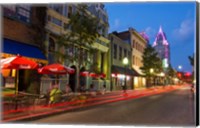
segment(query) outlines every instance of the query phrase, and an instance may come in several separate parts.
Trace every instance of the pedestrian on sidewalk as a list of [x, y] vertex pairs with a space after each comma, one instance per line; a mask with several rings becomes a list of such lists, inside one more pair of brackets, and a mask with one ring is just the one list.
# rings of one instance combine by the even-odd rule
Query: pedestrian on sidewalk
[[103, 84], [103, 88], [102, 89], [101, 94], [104, 95], [106, 91], [106, 84]]
[[96, 96], [96, 91], [94, 87], [94, 84], [91, 84], [90, 87], [89, 91], [91, 96], [93, 97]]
[[49, 104], [51, 104], [55, 103], [60, 102], [62, 97], [62, 93], [60, 89], [59, 89], [57, 85], [53, 86], [55, 87], [50, 91], [50, 99]]
[[83, 93], [86, 91], [85, 86], [86, 85], [81, 85], [80, 88], [80, 92]]
[[122, 84], [122, 89], [125, 94], [126, 92], [126, 88], [125, 84]]
[[53, 88], [53, 85], [50, 85], [49, 89], [46, 90], [45, 99], [46, 97], [46, 104], [47, 106], [50, 102], [50, 93]]
[[195, 92], [195, 90], [196, 92], [195, 87], [193, 83], [190, 88], [191, 94], [191, 98], [194, 98]]
[[65, 92], [67, 95], [72, 92], [72, 90], [69, 84], [67, 84], [66, 87]]
[[72, 90], [69, 84], [66, 84], [66, 87], [63, 95], [62, 96], [62, 100], [64, 101], [68, 101], [70, 98], [70, 93], [72, 93]]

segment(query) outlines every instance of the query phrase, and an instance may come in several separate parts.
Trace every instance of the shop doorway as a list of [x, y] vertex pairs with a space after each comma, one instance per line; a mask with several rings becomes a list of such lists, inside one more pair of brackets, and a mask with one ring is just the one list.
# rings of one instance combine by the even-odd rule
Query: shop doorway
[[[80, 75], [79, 79], [80, 77], [80, 86], [86, 86], [86, 78], [88, 77], [82, 76]], [[80, 69], [80, 73], [86, 71], [85, 67], [83, 67]]]
[[76, 68], [75, 66], [71, 66], [71, 69], [72, 67], [75, 71], [74, 73], [69, 75], [69, 84], [72, 91], [75, 92], [76, 88]]
[[19, 72], [19, 80], [18, 87], [18, 91], [24, 91], [24, 93], [27, 89], [28, 87], [26, 86], [30, 84], [28, 82], [30, 78], [27, 76], [28, 74], [26, 70], [18, 70]]

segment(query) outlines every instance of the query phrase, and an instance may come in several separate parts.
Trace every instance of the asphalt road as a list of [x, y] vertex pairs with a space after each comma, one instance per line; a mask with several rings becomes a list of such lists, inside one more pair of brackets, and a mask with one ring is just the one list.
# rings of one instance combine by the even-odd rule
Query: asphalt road
[[39, 124], [63, 124], [96, 125], [116, 125], [147, 126], [194, 126], [195, 122], [195, 107], [194, 101], [191, 97], [191, 94], [188, 88], [183, 88], [172, 92], [155, 95], [141, 98], [122, 101], [101, 105], [86, 109], [77, 111], [64, 113], [59, 115], [56, 115], [32, 121], [30, 122], [34, 124], [36, 123]]

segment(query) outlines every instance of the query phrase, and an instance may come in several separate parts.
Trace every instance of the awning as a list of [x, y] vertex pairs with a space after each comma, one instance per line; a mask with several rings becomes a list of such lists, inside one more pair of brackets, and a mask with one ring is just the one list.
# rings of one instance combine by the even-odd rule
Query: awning
[[3, 45], [2, 52], [3, 50], [2, 57], [7, 57], [14, 56], [18, 55], [18, 54], [33, 60], [37, 62], [38, 62], [42, 63], [47, 64], [48, 62], [46, 58], [42, 52], [38, 47], [31, 45], [16, 41], [4, 38], [3, 41]]
[[137, 73], [138, 74], [140, 75], [138, 76], [144, 76], [144, 72], [143, 74], [142, 71], [138, 68], [134, 68], [134, 69]]
[[127, 68], [126, 69], [123, 67], [116, 66], [112, 66], [112, 70], [111, 68], [112, 72], [112, 73], [119, 74], [125, 74], [125, 70], [126, 70], [126, 74], [132, 76], [138, 76], [139, 75], [135, 70]]

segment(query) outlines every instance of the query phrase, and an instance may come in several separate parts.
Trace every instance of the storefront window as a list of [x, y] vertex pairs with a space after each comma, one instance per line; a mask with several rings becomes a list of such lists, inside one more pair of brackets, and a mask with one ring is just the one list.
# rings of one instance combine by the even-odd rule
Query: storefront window
[[119, 47], [119, 60], [122, 60], [122, 47]]
[[113, 49], [114, 53], [113, 52], [114, 55], [114, 59], [117, 59], [117, 46], [118, 45], [114, 44], [114, 51]]
[[49, 51], [48, 57], [49, 63], [53, 63], [55, 58], [54, 55], [55, 47], [55, 43], [53, 39], [51, 38], [50, 37], [49, 42], [48, 53]]
[[54, 59], [55, 61], [55, 55], [53, 53], [49, 52], [48, 56], [48, 60], [49, 64], [51, 64], [55, 62]]
[[68, 6], [68, 18], [70, 18], [72, 14], [72, 6]]
[[11, 18], [19, 20], [23, 22], [29, 23], [30, 21], [31, 10], [31, 6], [29, 5], [17, 5], [19, 6], [13, 5], [6, 5], [4, 6], [3, 7], [3, 14], [8, 17]]
[[18, 9], [18, 16], [20, 20], [25, 22], [29, 22], [30, 18], [30, 10], [25, 9], [21, 7], [19, 8]]
[[11, 18], [16, 18], [16, 6], [10, 5], [6, 5], [4, 6], [3, 7], [3, 13], [6, 17], [7, 16]]
[[1, 78], [2, 82], [3, 83], [1, 83], [3, 87], [8, 88], [15, 88], [15, 78], [16, 70], [8, 69], [2, 69], [1, 73], [2, 77], [1, 76], [2, 80]]
[[71, 27], [69, 24], [65, 23], [64, 24], [64, 30], [68, 30], [72, 28]]
[[52, 17], [51, 18], [51, 22], [52, 22], [57, 25], [60, 26], [62, 26], [62, 21], [56, 18]]
[[63, 8], [63, 6], [61, 5], [57, 5], [53, 4], [49, 6], [51, 7], [49, 8], [51, 8], [57, 12], [61, 14], [62, 14]]
[[54, 52], [55, 50], [55, 43], [53, 39], [51, 37], [49, 40], [49, 52]]
[[128, 58], [132, 59], [131, 58], [131, 53], [132, 52], [128, 51]]
[[127, 57], [127, 51], [128, 50], [124, 49], [124, 57]]

